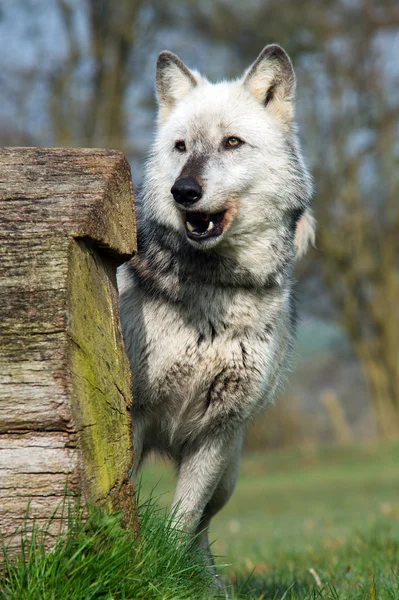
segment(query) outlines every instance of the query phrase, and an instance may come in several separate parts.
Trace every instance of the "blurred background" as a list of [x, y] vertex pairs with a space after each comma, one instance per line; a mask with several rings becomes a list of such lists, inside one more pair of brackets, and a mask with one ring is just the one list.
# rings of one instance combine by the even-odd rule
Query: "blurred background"
[[248, 439], [249, 450], [283, 447], [312, 447], [324, 442], [341, 445], [399, 436], [399, 90], [399, 5], [397, 0], [344, 0], [331, 2], [326, 0], [199, 0], [151, 0], [0, 0], [0, 145], [113, 147], [125, 151], [131, 163], [135, 187], [140, 187], [143, 163], [151, 142], [155, 120], [154, 81], [156, 55], [165, 48], [178, 54], [189, 66], [198, 69], [212, 80], [239, 76], [267, 43], [278, 42], [290, 53], [297, 75], [297, 119], [303, 147], [315, 179], [314, 211], [318, 222], [317, 245], [298, 266], [298, 295], [301, 320], [290, 382], [279, 402], [256, 421]]

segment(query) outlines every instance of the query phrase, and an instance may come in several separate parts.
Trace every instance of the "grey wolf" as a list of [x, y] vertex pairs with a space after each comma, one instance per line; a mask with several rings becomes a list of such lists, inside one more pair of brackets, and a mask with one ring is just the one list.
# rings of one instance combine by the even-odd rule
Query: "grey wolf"
[[295, 331], [295, 312], [292, 277], [295, 260], [314, 238], [314, 221], [308, 207], [312, 191], [311, 179], [303, 160], [294, 123], [295, 78], [290, 59], [281, 47], [269, 44], [239, 80], [212, 84], [171, 53], [163, 51], [158, 58], [156, 80], [159, 113], [156, 137], [147, 166], [138, 215], [139, 252], [118, 271], [123, 335], [133, 374], [134, 472], [151, 449], [168, 456], [177, 464], [178, 474], [173, 504], [177, 518], [186, 529], [198, 534], [195, 538], [209, 555], [208, 529], [211, 518], [225, 505], [235, 487], [245, 429], [257, 413], [273, 400], [286, 374]]

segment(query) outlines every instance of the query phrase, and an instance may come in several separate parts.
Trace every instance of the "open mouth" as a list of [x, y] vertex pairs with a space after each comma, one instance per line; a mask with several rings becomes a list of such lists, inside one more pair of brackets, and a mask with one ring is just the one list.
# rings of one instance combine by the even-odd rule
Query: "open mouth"
[[202, 212], [189, 212], [185, 213], [185, 221], [186, 233], [188, 238], [196, 241], [200, 241], [220, 236], [223, 232], [224, 228], [224, 224], [223, 222], [226, 211], [213, 214], [209, 214]]

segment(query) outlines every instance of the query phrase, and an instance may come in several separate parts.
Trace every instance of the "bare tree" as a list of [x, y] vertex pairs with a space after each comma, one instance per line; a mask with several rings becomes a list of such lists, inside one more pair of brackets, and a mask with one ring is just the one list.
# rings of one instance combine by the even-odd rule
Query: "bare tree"
[[[387, 73], [391, 34], [399, 35], [399, 12], [387, 3], [386, 8], [365, 1], [357, 16], [357, 26], [352, 35], [346, 37], [343, 44], [326, 49], [322, 58], [324, 76], [327, 83], [325, 94], [313, 97], [309, 126], [315, 123], [322, 136], [317, 147], [319, 157], [317, 165], [319, 236], [320, 259], [326, 281], [343, 323], [353, 341], [371, 391], [377, 424], [382, 436], [399, 435], [399, 199], [398, 154], [399, 111], [398, 74]], [[328, 110], [328, 115], [324, 115], [323, 104]]]
[[132, 54], [136, 41], [138, 15], [144, 4], [144, 0], [121, 0], [117, 3], [110, 0], [85, 0], [84, 12], [87, 28], [87, 40], [80, 40], [78, 34], [76, 5], [67, 0], [58, 0], [59, 9], [68, 43], [68, 49], [61, 69], [56, 69], [51, 73], [50, 82], [51, 113], [54, 135], [59, 144], [68, 145], [79, 140], [80, 144], [101, 146], [105, 144], [125, 149], [127, 128], [125, 109], [126, 93], [132, 77]]

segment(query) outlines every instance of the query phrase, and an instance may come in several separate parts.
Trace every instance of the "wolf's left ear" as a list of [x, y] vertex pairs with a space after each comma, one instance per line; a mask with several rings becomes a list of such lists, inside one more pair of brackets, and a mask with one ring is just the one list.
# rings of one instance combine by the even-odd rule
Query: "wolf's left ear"
[[178, 57], [170, 52], [165, 51], [160, 53], [157, 63], [156, 74], [156, 86], [157, 96], [160, 108], [160, 115], [161, 119], [166, 118], [168, 114], [172, 109], [174, 105], [196, 86], [198, 82], [194, 75]]
[[293, 116], [293, 103], [295, 92], [295, 76], [291, 61], [286, 53], [280, 46], [274, 44], [265, 47], [256, 60], [249, 68], [244, 75], [243, 85], [248, 89], [259, 102], [273, 110], [284, 122], [289, 123]]

